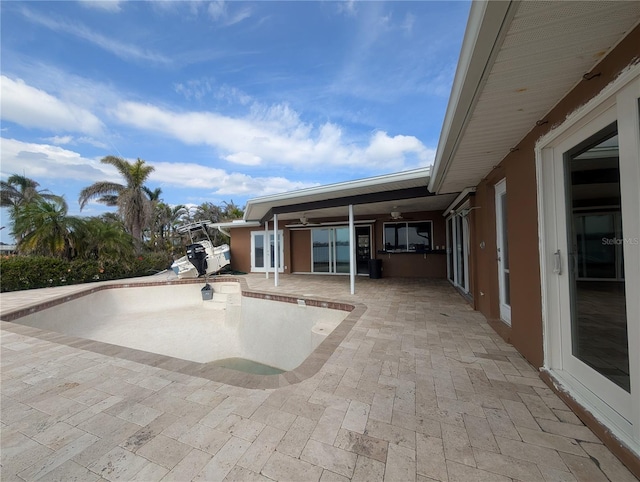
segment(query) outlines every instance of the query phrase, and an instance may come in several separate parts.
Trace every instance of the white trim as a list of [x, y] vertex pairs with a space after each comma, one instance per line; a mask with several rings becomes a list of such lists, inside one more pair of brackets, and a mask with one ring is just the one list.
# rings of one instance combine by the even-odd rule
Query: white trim
[[[271, 260], [270, 251], [271, 247], [270, 238], [274, 234], [273, 230], [251, 231], [250, 254], [250, 272], [265, 273], [265, 277], [269, 278], [269, 272], [271, 272], [275, 269], [271, 266]], [[262, 236], [263, 240], [263, 257], [264, 267], [255, 267], [255, 236]], [[279, 243], [279, 255], [278, 259], [279, 263], [279, 267], [278, 272], [283, 273], [284, 269], [283, 263], [284, 259], [284, 255], [283, 251], [284, 245], [284, 234], [282, 229], [278, 230]]]
[[[620, 151], [620, 184], [622, 200], [621, 213], [623, 220], [624, 238], [640, 240], [640, 216], [637, 208], [640, 204], [640, 194], [637, 187], [640, 183], [640, 164], [637, 157], [640, 152], [640, 117], [638, 102], [640, 95], [640, 64], [627, 67], [618, 77], [587, 103], [569, 115], [563, 123], [539, 139], [535, 147], [537, 186], [540, 264], [544, 355], [544, 369], [552, 374], [570, 394], [634, 452], [640, 455], [640, 387], [637, 382], [640, 371], [640, 298], [636, 295], [640, 282], [640, 248], [626, 246], [624, 255], [629, 362], [631, 389], [630, 395], [571, 356], [570, 333], [567, 320], [567, 278], [562, 276], [568, 269], [566, 249], [564, 185], [564, 174], [561, 156], [574, 146], [594, 135], [612, 122], [617, 120]], [[559, 276], [553, 273], [553, 252], [560, 248], [562, 271]]]
[[[297, 224], [293, 224], [285, 225], [285, 227], [293, 230], [310, 229], [317, 227], [332, 226], [336, 226], [345, 225], [345, 221], [337, 221], [333, 222], [323, 222], [317, 223]], [[369, 220], [354, 220], [354, 225], [361, 225], [365, 224], [370, 225], [375, 223], [376, 221], [374, 218]]]
[[352, 295], [355, 294], [355, 274], [356, 270], [355, 263], [355, 235], [354, 212], [354, 208], [351, 203], [349, 206], [349, 246], [350, 260], [349, 258], [350, 266], [350, 292]]
[[[354, 248], [351, 239], [350, 226], [342, 224], [337, 226], [323, 227], [320, 226], [311, 228], [310, 242], [311, 256], [311, 273], [317, 274], [346, 275], [350, 274], [351, 266], [348, 272], [341, 272], [337, 271], [337, 230], [346, 230], [349, 235], [350, 261], [351, 259], [351, 252]], [[326, 230], [328, 235], [327, 241], [328, 257], [328, 271], [315, 271], [314, 248], [314, 244], [313, 231]]]
[[[447, 261], [447, 278], [451, 284], [469, 295], [470, 291], [470, 267], [469, 263], [470, 253], [470, 229], [467, 216], [470, 202], [468, 199], [448, 216], [445, 221], [446, 225], [447, 245], [446, 243]], [[457, 246], [459, 241], [462, 243], [462, 255], [463, 267], [462, 280], [459, 275], [460, 261]], [[458, 219], [460, 219], [460, 229], [458, 229]]]
[[476, 192], [476, 187], [471, 187], [469, 188], [465, 188], [453, 201], [443, 212], [443, 217], [447, 217], [452, 214], [459, 212], [462, 207], [457, 206], [462, 202], [471, 194]]
[[458, 64], [439, 140], [433, 169], [428, 187], [431, 192], [439, 193], [450, 165], [456, 153], [458, 144], [471, 117], [471, 114], [496, 58], [518, 6], [519, 2], [505, 1], [474, 1], [472, 3]]
[[266, 196], [254, 198], [247, 201], [245, 208], [244, 220], [248, 220], [253, 218], [252, 210], [260, 205], [278, 205], [283, 206], [310, 201], [354, 195], [351, 191], [361, 191], [365, 193], [386, 191], [385, 185], [401, 183], [406, 183], [408, 188], [424, 186], [426, 194], [432, 166], [356, 180], [318, 186]]
[[[274, 248], [274, 264], [273, 268], [274, 272], [274, 286], [278, 288], [279, 282], [279, 267], [283, 263], [280, 256], [279, 241], [281, 231], [278, 230], [278, 218], [277, 214], [274, 214], [273, 219], [274, 227], [273, 225]], [[284, 246], [282, 246], [284, 252]]]
[[[503, 225], [504, 213], [502, 208], [501, 197], [504, 196], [507, 201], [507, 184], [505, 178], [494, 185], [495, 197], [496, 223], [496, 238], [498, 278], [499, 290], [499, 299], [500, 317], [507, 325], [511, 326], [511, 306], [509, 301], [508, 305], [505, 300], [507, 287], [506, 287], [504, 278], [505, 270], [504, 266], [505, 262], [505, 257], [503, 253], [504, 249], [504, 240], [508, 233], [508, 226]], [[508, 243], [507, 239], [507, 254], [509, 254]], [[509, 272], [509, 284], [511, 278]], [[509, 267], [511, 263], [507, 263]]]
[[228, 222], [213, 223], [209, 226], [213, 227], [227, 229], [232, 228], [258, 227], [262, 226], [260, 222], [256, 221], [235, 220]]

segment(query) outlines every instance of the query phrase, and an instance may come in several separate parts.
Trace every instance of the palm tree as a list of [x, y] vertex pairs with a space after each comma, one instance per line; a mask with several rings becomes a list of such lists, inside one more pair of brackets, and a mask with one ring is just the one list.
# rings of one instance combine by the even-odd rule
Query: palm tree
[[120, 221], [112, 222], [106, 217], [92, 217], [86, 219], [84, 227], [79, 234], [77, 241], [77, 247], [79, 256], [86, 259], [113, 260], [125, 261], [132, 259], [134, 252], [134, 245], [133, 238], [125, 231], [124, 227]]
[[[44, 199], [58, 204], [67, 208], [66, 202], [63, 197], [53, 194], [47, 190], [38, 190], [39, 183], [32, 179], [17, 174], [13, 174], [5, 181], [0, 181], [0, 206], [10, 208], [9, 214], [13, 223], [15, 224], [15, 220], [21, 208], [33, 201], [37, 199]], [[18, 231], [14, 228], [14, 235], [19, 241], [23, 234]]]
[[136, 245], [136, 249], [139, 253], [141, 247], [143, 230], [148, 224], [151, 218], [152, 210], [152, 204], [145, 190], [144, 183], [155, 168], [145, 164], [144, 160], [138, 158], [135, 163], [131, 163], [119, 157], [113, 156], [107, 156], [101, 159], [101, 163], [113, 165], [125, 180], [125, 184], [105, 181], [95, 183], [83, 189], [79, 197], [80, 209], [82, 210], [89, 200], [96, 198], [100, 202], [110, 206], [116, 206], [127, 230], [134, 238]]
[[66, 203], [36, 197], [18, 210], [14, 223], [14, 235], [20, 234], [17, 246], [18, 252], [26, 254], [37, 254], [48, 256], [71, 259], [78, 233], [82, 230], [84, 221], [74, 216], [68, 216]]
[[223, 201], [224, 208], [222, 212], [223, 212], [223, 218], [228, 221], [228, 220], [241, 219], [244, 215], [244, 211], [231, 200], [229, 203]]
[[211, 221], [215, 223], [221, 221], [223, 216], [223, 212], [220, 207], [210, 202], [205, 202], [200, 205], [196, 207], [194, 215], [194, 221], [200, 221], [207, 220]]

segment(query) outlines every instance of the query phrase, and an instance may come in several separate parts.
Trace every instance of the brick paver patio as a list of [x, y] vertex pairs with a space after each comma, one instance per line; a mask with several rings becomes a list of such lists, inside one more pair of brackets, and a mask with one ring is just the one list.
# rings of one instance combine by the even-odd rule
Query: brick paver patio
[[[297, 383], [270, 389], [249, 389], [174, 370], [56, 342], [56, 336], [35, 336], [11, 323], [2, 321], [1, 480], [90, 480], [185, 481], [193, 480], [374, 481], [563, 481], [636, 480], [538, 377], [537, 372], [490, 328], [445, 281], [357, 278], [355, 296], [349, 295], [348, 277], [282, 275], [278, 289], [262, 275], [243, 276], [251, 290], [329, 299], [367, 308], [317, 373]], [[0, 295], [1, 313], [83, 288], [66, 287]]]

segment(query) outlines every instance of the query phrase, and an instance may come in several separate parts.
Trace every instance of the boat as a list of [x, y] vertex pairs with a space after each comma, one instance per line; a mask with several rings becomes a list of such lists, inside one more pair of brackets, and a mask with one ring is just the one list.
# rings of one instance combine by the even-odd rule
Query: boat
[[222, 269], [230, 264], [230, 247], [226, 244], [215, 247], [206, 228], [213, 222], [206, 220], [186, 224], [177, 228], [177, 232], [182, 235], [188, 235], [191, 242], [186, 249], [187, 254], [172, 263], [171, 268], [181, 279], [186, 278], [197, 278], [201, 276], [207, 276], [216, 274]]

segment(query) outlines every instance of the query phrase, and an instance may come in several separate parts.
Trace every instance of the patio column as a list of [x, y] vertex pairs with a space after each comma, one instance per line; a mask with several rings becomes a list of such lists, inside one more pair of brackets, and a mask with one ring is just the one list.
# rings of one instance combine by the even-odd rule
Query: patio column
[[349, 236], [350, 258], [350, 292], [352, 295], [355, 294], [355, 274], [356, 270], [355, 261], [355, 239], [354, 216], [353, 204], [349, 204]]
[[277, 214], [274, 214], [274, 273], [274, 284], [277, 288], [279, 281], [279, 257], [278, 234], [278, 221]]
[[263, 247], [263, 262], [265, 269], [265, 279], [269, 279], [269, 266], [268, 266], [270, 259], [270, 247], [269, 238], [268, 221], [266, 221], [265, 224]]

